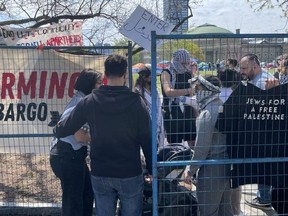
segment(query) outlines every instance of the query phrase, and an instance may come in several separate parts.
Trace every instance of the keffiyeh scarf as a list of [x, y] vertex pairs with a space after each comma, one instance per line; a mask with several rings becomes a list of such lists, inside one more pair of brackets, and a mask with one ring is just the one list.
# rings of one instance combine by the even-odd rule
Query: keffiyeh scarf
[[207, 88], [209, 90], [201, 90], [196, 92], [196, 98], [197, 102], [199, 105], [200, 109], [204, 109], [209, 103], [217, 98], [219, 98], [219, 95], [221, 91], [219, 87], [214, 85], [208, 81], [200, 75], [194, 78], [193, 77], [194, 84], [195, 86], [195, 82], [199, 82], [197, 83], [201, 84]]

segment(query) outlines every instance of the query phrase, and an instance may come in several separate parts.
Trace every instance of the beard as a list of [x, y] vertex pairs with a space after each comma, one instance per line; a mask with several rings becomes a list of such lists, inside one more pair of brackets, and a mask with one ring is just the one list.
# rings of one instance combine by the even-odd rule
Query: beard
[[241, 75], [241, 80], [248, 80], [248, 76], [245, 74], [243, 75]]

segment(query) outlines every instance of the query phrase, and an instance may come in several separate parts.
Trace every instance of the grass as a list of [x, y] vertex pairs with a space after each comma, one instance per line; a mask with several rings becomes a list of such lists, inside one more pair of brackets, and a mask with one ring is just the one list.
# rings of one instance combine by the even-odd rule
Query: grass
[[[211, 71], [199, 71], [199, 74], [203, 76], [216, 75], [217, 75], [217, 71], [215, 70]], [[160, 76], [157, 76], [157, 78], [156, 83], [159, 94], [161, 94], [161, 89]], [[136, 81], [139, 75], [137, 74], [139, 73], [132, 73], [133, 81], [133, 88], [134, 86]], [[275, 68], [271, 68], [267, 70], [269, 71], [268, 72], [272, 74], [274, 74], [275, 70]]]

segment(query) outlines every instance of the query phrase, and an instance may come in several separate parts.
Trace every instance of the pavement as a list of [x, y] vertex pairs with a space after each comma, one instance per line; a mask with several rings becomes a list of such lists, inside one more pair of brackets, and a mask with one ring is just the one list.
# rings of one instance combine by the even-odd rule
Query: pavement
[[[60, 207], [58, 206], [50, 206], [46, 204], [45, 205], [35, 206], [23, 206], [15, 207], [14, 205], [12, 208], [8, 206], [4, 207], [2, 203], [2, 207], [0, 209], [0, 215], [7, 216], [15, 215], [19, 215], [26, 216], [30, 215], [55, 216], [60, 216]], [[278, 216], [277, 214], [272, 207], [270, 208], [261, 209], [253, 208], [246, 204], [245, 203], [245, 199], [249, 200], [254, 198], [256, 196], [257, 190], [257, 185], [244, 185], [242, 189], [241, 211], [242, 210], [245, 214], [247, 216]], [[195, 193], [196, 187], [192, 184], [191, 190]], [[93, 215], [95, 216], [95, 212]]]

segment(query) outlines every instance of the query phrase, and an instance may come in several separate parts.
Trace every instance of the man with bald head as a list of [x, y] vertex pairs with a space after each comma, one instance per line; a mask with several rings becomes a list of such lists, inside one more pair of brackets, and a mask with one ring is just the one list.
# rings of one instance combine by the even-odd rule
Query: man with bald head
[[[268, 82], [275, 79], [273, 75], [268, 72], [263, 70], [260, 66], [260, 62], [256, 54], [247, 54], [241, 58], [240, 65], [240, 73], [243, 80], [246, 80], [262, 90], [264, 90], [268, 88], [267, 83]], [[248, 204], [253, 207], [260, 208], [272, 207], [271, 206], [271, 186], [261, 185], [259, 183], [258, 188], [257, 197], [250, 201], [246, 200], [247, 204]]]
[[260, 66], [260, 62], [256, 54], [248, 54], [244, 56], [243, 56], [240, 62], [240, 73], [243, 80], [247, 80], [248, 81], [257, 87], [262, 89], [263, 90], [267, 89], [266, 83], [270, 81], [275, 79], [273, 75], [268, 72], [263, 70]]

